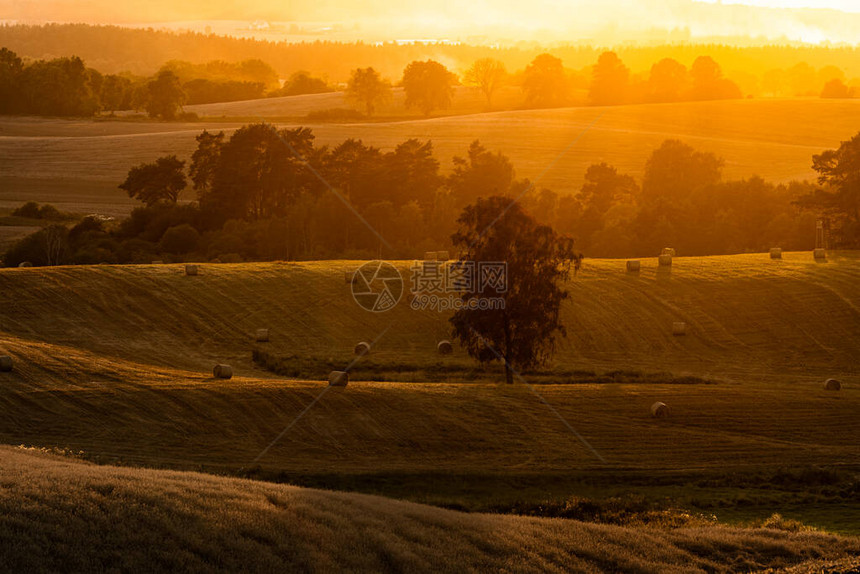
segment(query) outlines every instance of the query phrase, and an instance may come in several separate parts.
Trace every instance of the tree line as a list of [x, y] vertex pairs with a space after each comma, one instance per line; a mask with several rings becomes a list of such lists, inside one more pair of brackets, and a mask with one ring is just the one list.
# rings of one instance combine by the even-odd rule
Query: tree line
[[[458, 217], [480, 198], [507, 197], [515, 200], [534, 219], [576, 240], [578, 248], [590, 257], [650, 257], [669, 245], [684, 255], [708, 255], [763, 251], [776, 246], [792, 251], [813, 248], [816, 216], [832, 218], [835, 247], [860, 247], [860, 135], [812, 158], [820, 181], [774, 185], [757, 178], [723, 181], [721, 158], [669, 139], [650, 154], [641, 181], [605, 163], [590, 166], [579, 194], [563, 196], [518, 177], [509, 158], [474, 141], [463, 155], [454, 158], [452, 172], [442, 175], [430, 141], [406, 140], [388, 152], [351, 138], [335, 146], [316, 146], [311, 128], [281, 129], [262, 123], [245, 126], [230, 135], [204, 131], [197, 136], [197, 148], [188, 162], [171, 155], [132, 168], [119, 188], [142, 203], [127, 219], [111, 223], [92, 216], [69, 228], [56, 223], [19, 242], [4, 255], [4, 265], [75, 263], [137, 263], [155, 260], [186, 261], [302, 260], [344, 258], [419, 258], [423, 252], [450, 248]], [[196, 198], [183, 200], [182, 193], [190, 186]]]
[[[586, 78], [590, 69], [604, 50], [577, 38], [549, 49], [530, 44], [483, 46], [465, 43], [424, 45], [420, 44], [341, 42], [324, 41], [285, 43], [189, 32], [76, 24], [47, 24], [42, 26], [20, 25], [0, 26], [0, 44], [32, 58], [46, 58], [50, 55], [75, 53], [108, 74], [127, 71], [138, 76], [150, 76], [178, 54], [192, 62], [259, 60], [269, 63], [284, 79], [301, 70], [309, 70], [334, 82], [345, 82], [353, 69], [372, 66], [385, 77], [397, 77], [409, 62], [432, 58], [442, 62], [454, 62], [458, 72], [480, 59], [489, 57], [502, 61], [511, 70], [522, 70], [542, 52], [547, 52], [565, 62], [567, 68]], [[850, 87], [860, 85], [860, 48], [852, 46], [797, 44], [790, 45], [774, 44], [741, 46], [724, 44], [697, 44], [688, 40], [656, 45], [618, 45], [614, 50], [636, 76], [647, 72], [654, 63], [670, 57], [689, 66], [699, 56], [708, 55], [721, 65], [730, 79], [739, 85], [744, 95], [784, 97], [819, 95], [827, 81], [838, 78]]]
[[276, 72], [267, 64], [259, 60], [249, 60], [233, 63], [214, 61], [198, 65], [178, 60], [167, 62], [151, 77], [136, 76], [128, 73], [104, 74], [86, 65], [82, 59], [75, 56], [45, 60], [25, 61], [14, 52], [6, 48], [0, 48], [0, 114], [22, 114], [87, 117], [102, 112], [145, 110], [150, 116], [170, 120], [181, 116], [182, 105], [257, 99], [265, 96], [290, 95], [333, 90], [325, 82], [305, 72], [294, 74], [282, 87]]
[[[214, 61], [199, 65], [177, 60], [168, 61], [152, 78], [133, 77], [128, 74], [102, 74], [76, 57], [26, 62], [5, 47], [0, 52], [0, 113], [69, 116], [90, 116], [96, 113], [145, 109], [151, 117], [166, 119], [193, 119], [193, 115], [181, 113], [183, 104], [199, 104], [329, 92], [336, 90], [327, 81], [306, 71], [295, 72], [282, 85], [274, 69], [259, 59], [233, 63]], [[488, 107], [492, 107], [493, 97], [504, 85], [518, 86], [523, 90], [525, 107], [556, 107], [579, 104], [583, 90], [587, 93], [587, 102], [593, 105], [611, 105], [733, 99], [744, 97], [737, 83], [725, 77], [721, 67], [711, 56], [698, 56], [689, 69], [673, 58], [664, 58], [653, 64], [647, 74], [633, 74], [616, 52], [606, 51], [599, 55], [595, 64], [580, 72], [568, 70], [561, 59], [549, 53], [540, 53], [521, 71], [509, 73], [503, 61], [488, 57], [476, 60], [459, 76], [434, 59], [411, 61], [396, 84], [404, 89], [406, 107], [418, 110], [425, 115], [451, 107], [456, 85], [472, 86], [483, 94]], [[382, 104], [390, 100], [393, 83], [372, 67], [352, 69], [346, 88], [346, 98], [371, 117]], [[844, 83], [842, 71], [833, 68], [820, 94], [824, 98], [851, 98], [856, 91]]]

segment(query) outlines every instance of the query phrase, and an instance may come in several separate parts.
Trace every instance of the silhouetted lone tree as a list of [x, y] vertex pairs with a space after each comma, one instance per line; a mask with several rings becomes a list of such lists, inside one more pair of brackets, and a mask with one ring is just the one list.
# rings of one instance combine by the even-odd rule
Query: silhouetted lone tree
[[[464, 306], [449, 320], [453, 326], [452, 335], [457, 338], [473, 358], [485, 363], [500, 360], [504, 363], [507, 383], [513, 383], [514, 372], [545, 364], [555, 350], [556, 336], [566, 334], [560, 319], [560, 304], [570, 295], [562, 288], [570, 276], [571, 265], [577, 270], [583, 257], [573, 251], [573, 238], [557, 235], [551, 227], [539, 224], [510, 197], [495, 196], [484, 199], [480, 197], [476, 203], [465, 208], [458, 220], [459, 229], [452, 237], [454, 245], [459, 249], [461, 262], [476, 262], [475, 289], [463, 292], [461, 296]], [[481, 293], [481, 263], [505, 262], [507, 266], [504, 288], [501, 293], [494, 288]], [[504, 301], [504, 308], [469, 308], [470, 300], [500, 296]]]
[[346, 95], [347, 99], [364, 106], [366, 112], [368, 116], [372, 116], [376, 110], [376, 106], [390, 98], [391, 89], [389, 83], [381, 78], [380, 74], [372, 67], [366, 68], [359, 68], [353, 71], [347, 86]]
[[431, 60], [425, 61], [413, 61], [405, 68], [402, 82], [406, 97], [405, 103], [407, 108], [419, 108], [426, 117], [435, 109], [446, 109], [450, 107], [453, 95], [453, 87], [457, 82], [457, 77], [444, 66], [438, 62]]
[[188, 185], [183, 170], [185, 162], [177, 159], [175, 155], [158, 158], [155, 163], [144, 163], [130, 169], [126, 179], [119, 187], [127, 192], [129, 197], [137, 199], [149, 206], [159, 203], [166, 203], [175, 204], [181, 191]]
[[523, 89], [526, 94], [526, 100], [529, 105], [544, 106], [556, 106], [565, 104], [568, 98], [569, 86], [562, 62], [559, 58], [546, 53], [537, 56], [525, 69], [523, 79]]
[[488, 108], [492, 103], [492, 96], [503, 84], [507, 76], [507, 72], [504, 63], [498, 60], [491, 58], [481, 58], [473, 63], [473, 65], [464, 73], [464, 82], [465, 84], [479, 88], [486, 98]]
[[185, 95], [177, 75], [172, 70], [161, 70], [155, 78], [149, 82], [146, 89], [147, 95], [146, 110], [150, 116], [170, 120], [175, 119], [178, 111], [184, 102]]

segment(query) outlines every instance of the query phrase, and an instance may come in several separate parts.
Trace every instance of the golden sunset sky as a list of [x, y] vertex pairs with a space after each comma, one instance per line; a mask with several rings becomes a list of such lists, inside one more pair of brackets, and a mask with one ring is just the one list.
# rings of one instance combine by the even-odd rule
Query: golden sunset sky
[[231, 33], [244, 28], [269, 28], [258, 32], [264, 35], [293, 24], [305, 24], [304, 30], [341, 34], [337, 39], [381, 40], [434, 38], [455, 40], [568, 42], [581, 41], [608, 44], [630, 41], [659, 42], [693, 40], [698, 38], [735, 37], [857, 44], [860, 40], [860, 0], [604, 0], [600, 2], [577, 0], [389, 0], [0, 0], [0, 19], [9, 22], [39, 23], [48, 21], [203, 28], [208, 24], [215, 33]]

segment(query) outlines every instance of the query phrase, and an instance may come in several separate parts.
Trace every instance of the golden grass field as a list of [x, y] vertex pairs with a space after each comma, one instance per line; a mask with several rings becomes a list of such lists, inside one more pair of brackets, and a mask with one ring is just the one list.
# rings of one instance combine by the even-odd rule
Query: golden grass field
[[747, 572], [768, 567], [786, 567], [810, 561], [843, 563], [860, 552], [860, 540], [813, 532], [788, 533], [770, 529], [744, 529], [708, 526], [672, 529], [626, 528], [565, 520], [464, 513], [366, 495], [339, 493], [189, 473], [98, 466], [30, 451], [0, 446], [0, 564], [8, 571], [119, 571], [370, 572], [686, 572]]
[[165, 123], [142, 121], [68, 120], [0, 117], [0, 208], [16, 206], [28, 200], [53, 203], [65, 211], [123, 216], [135, 205], [117, 187], [131, 166], [171, 153], [188, 159], [196, 145], [194, 137], [204, 129], [232, 131], [247, 122], [269, 120], [284, 126], [311, 125], [320, 144], [332, 145], [352, 136], [388, 150], [407, 138], [432, 139], [444, 172], [450, 169], [452, 156], [464, 154], [470, 142], [477, 138], [490, 148], [509, 155], [520, 177], [528, 177], [562, 194], [578, 191], [587, 166], [603, 160], [639, 177], [649, 154], [666, 139], [676, 138], [726, 159], [725, 177], [740, 178], [756, 174], [775, 182], [813, 178], [811, 156], [852, 137], [860, 120], [860, 101], [805, 99], [781, 100], [752, 100], [625, 106], [606, 108], [584, 107], [480, 113], [473, 94], [449, 116], [425, 119], [411, 115], [391, 115], [371, 122], [312, 124], [300, 118], [310, 110], [339, 106], [343, 95], [335, 93], [193, 107], [198, 113], [213, 115], [193, 123]]
[[[856, 353], [860, 340], [860, 292], [856, 287], [860, 270], [857, 253], [844, 253], [820, 265], [807, 253], [790, 253], [780, 263], [761, 255], [677, 259], [671, 274], [656, 271], [656, 262], [647, 260], [639, 278], [625, 275], [622, 261], [590, 259], [570, 287], [572, 298], [563, 312], [569, 332], [552, 367], [602, 372], [623, 369], [665, 374], [665, 383], [605, 383], [578, 378], [575, 384], [543, 384], [538, 389], [606, 459], [605, 466], [577, 441], [524, 386], [502, 386], [499, 367], [480, 382], [465, 384], [454, 375], [438, 383], [352, 382], [347, 389], [332, 389], [259, 463], [275, 470], [365, 472], [375, 470], [510, 471], [532, 469], [561, 471], [601, 468], [679, 470], [850, 463], [858, 458], [860, 382]], [[411, 311], [404, 303], [388, 314], [370, 314], [354, 304], [342, 273], [360, 262], [203, 265], [200, 277], [184, 277], [180, 266], [108, 266], [2, 270], [0, 277], [4, 311], [0, 323], [0, 347], [17, 359], [16, 371], [1, 375], [0, 400], [10, 415], [0, 422], [1, 442], [72, 448], [133, 462], [235, 468], [246, 466], [326, 385], [322, 382], [290, 382], [256, 367], [250, 360], [252, 348], [349, 364], [355, 343], [379, 338], [370, 360], [432, 365], [439, 362], [434, 343], [448, 333], [443, 314]], [[657, 399], [668, 403], [673, 413], [669, 421], [652, 421], [647, 408]], [[237, 376], [229, 382], [210, 378], [215, 362], [231, 363]], [[846, 383], [841, 393], [824, 392], [823, 379], [833, 376]], [[251, 337], [257, 327], [270, 328], [272, 342], [257, 345]], [[671, 376], [696, 375], [712, 384], [673, 384]], [[687, 337], [672, 337], [671, 326], [676, 319], [688, 322]], [[471, 364], [459, 351], [445, 362]]]
[[[645, 259], [639, 276], [627, 275], [620, 260], [588, 260], [572, 283], [563, 314], [569, 332], [546, 376], [534, 378], [536, 395], [523, 384], [506, 386], [498, 366], [472, 381], [450, 373], [437, 382], [351, 381], [347, 388], [327, 388], [326, 371], [302, 381], [278, 377], [251, 362], [252, 349], [348, 365], [356, 341], [379, 339], [367, 361], [424, 366], [472, 366], [461, 350], [444, 359], [435, 354], [435, 342], [446, 335], [445, 316], [399, 306], [389, 313], [371, 314], [355, 305], [343, 275], [363, 262], [201, 264], [199, 277], [184, 276], [182, 265], [89, 266], [0, 270], [0, 353], [14, 356], [15, 370], [0, 375], [0, 444], [76, 451], [89, 462], [187, 471], [183, 473], [100, 466], [0, 446], [0, 562], [26, 568], [68, 563], [84, 569], [119, 568], [149, 563], [165, 568], [231, 568], [246, 559], [249, 570], [303, 569], [306, 564], [328, 564], [333, 570], [536, 570], [743, 571], [858, 555], [857, 538], [704, 525], [620, 527], [561, 520], [457, 512], [351, 493], [324, 492], [186, 472], [240, 475], [385, 496], [456, 509], [515, 512], [518, 504], [633, 496], [668, 500], [732, 524], [752, 524], [778, 512], [828, 531], [857, 536], [860, 506], [837, 476], [856, 476], [860, 454], [860, 379], [856, 351], [860, 343], [860, 253], [833, 253], [821, 264], [806, 251], [772, 262], [767, 254], [675, 259], [671, 272], [658, 270], [656, 259]], [[217, 361], [233, 365], [233, 380], [212, 379], [211, 368]], [[648, 408], [657, 399], [671, 406], [668, 420], [651, 419]], [[539, 398], [545, 399], [600, 456], [600, 461]], [[672, 321], [687, 321], [687, 337], [672, 337]], [[270, 343], [254, 343], [253, 334], [261, 326], [270, 329]], [[613, 383], [600, 374], [621, 369], [634, 374]], [[842, 392], [824, 391], [826, 377], [842, 379]], [[111, 536], [96, 544], [96, 530], [111, 523]], [[46, 554], [32, 550], [42, 543], [58, 550]]]

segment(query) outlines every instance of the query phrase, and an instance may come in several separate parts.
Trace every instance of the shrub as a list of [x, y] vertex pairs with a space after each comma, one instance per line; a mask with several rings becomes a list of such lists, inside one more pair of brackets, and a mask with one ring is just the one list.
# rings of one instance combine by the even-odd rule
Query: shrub
[[64, 219], [64, 216], [57, 208], [50, 204], [46, 204], [41, 206], [39, 210], [39, 218], [46, 220], [59, 220]]
[[14, 244], [5, 254], [3, 258], [4, 265], [8, 267], [16, 267], [22, 262], [27, 261], [37, 266], [54, 265], [61, 265], [69, 262], [68, 230], [63, 225], [52, 225], [25, 237]]
[[133, 238], [123, 242], [118, 251], [118, 259], [123, 262], [130, 263], [149, 263], [154, 259], [157, 251], [156, 246], [154, 243], [137, 238]]
[[195, 228], [188, 224], [182, 224], [170, 228], [165, 232], [159, 243], [159, 250], [166, 253], [177, 254], [182, 254], [191, 252], [196, 249], [200, 239], [200, 234]]
[[14, 210], [12, 213], [13, 216], [32, 219], [40, 219], [40, 207], [38, 203], [30, 201], [24, 204], [20, 207]]
[[784, 518], [783, 516], [775, 512], [773, 515], [761, 523], [761, 527], [790, 532], [794, 532], [811, 531], [816, 530], [812, 527], [804, 524], [797, 520]]

